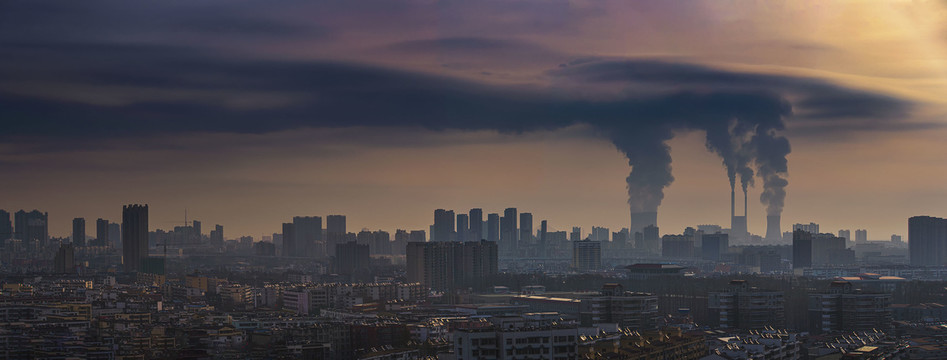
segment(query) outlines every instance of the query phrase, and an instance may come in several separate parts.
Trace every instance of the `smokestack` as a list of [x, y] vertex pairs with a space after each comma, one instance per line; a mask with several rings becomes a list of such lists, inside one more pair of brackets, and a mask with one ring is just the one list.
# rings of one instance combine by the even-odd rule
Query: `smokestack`
[[630, 230], [632, 235], [637, 232], [643, 233], [643, 229], [648, 226], [651, 225], [657, 226], [657, 212], [639, 212], [635, 213], [631, 213], [631, 226]]
[[732, 219], [735, 215], [735, 191], [734, 186], [735, 185], [731, 184], [731, 217]]
[[747, 218], [747, 205], [748, 203], [747, 190], [744, 189], [744, 218]]
[[768, 215], [767, 218], [767, 229], [765, 239], [768, 242], [772, 243], [776, 243], [780, 241], [782, 235], [780, 225], [780, 215]]

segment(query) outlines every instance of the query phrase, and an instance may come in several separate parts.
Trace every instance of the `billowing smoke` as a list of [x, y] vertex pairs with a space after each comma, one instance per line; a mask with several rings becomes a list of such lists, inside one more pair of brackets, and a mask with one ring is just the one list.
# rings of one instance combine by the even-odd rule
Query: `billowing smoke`
[[786, 156], [790, 153], [790, 146], [788, 141], [785, 137], [777, 135], [774, 129], [759, 128], [752, 141], [756, 156], [755, 160], [758, 167], [758, 172], [763, 182], [763, 191], [760, 196], [760, 200], [766, 207], [767, 215], [773, 216], [780, 215], [784, 207], [786, 194], [785, 187], [789, 184], [785, 177], [788, 173]]

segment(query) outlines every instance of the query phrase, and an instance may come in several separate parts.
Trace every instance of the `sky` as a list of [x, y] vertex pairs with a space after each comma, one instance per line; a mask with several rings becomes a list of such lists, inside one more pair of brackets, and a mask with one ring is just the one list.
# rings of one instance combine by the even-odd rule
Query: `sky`
[[[427, 229], [437, 208], [494, 213], [513, 206], [558, 230], [629, 227], [629, 208], [657, 209], [662, 233], [675, 233], [699, 224], [729, 225], [729, 176], [724, 160], [740, 163], [748, 175], [749, 231], [763, 235], [767, 213], [781, 213], [784, 232], [793, 223], [820, 222], [823, 231], [866, 228], [874, 241], [905, 233], [908, 216], [947, 216], [947, 24], [947, 2], [941, 1], [527, 1], [155, 1], [33, 1], [0, 2], [0, 209], [39, 209], [49, 212], [51, 236], [68, 236], [73, 217], [120, 219], [122, 204], [149, 203], [151, 227], [166, 229], [192, 219], [225, 226], [226, 237], [269, 235], [296, 215], [346, 214], [349, 229]], [[723, 143], [709, 143], [722, 130]]]

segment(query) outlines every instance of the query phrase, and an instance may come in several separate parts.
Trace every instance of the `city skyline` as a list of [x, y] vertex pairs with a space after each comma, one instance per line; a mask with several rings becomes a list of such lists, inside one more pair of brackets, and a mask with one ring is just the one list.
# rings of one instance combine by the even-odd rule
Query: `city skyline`
[[[5, 4], [0, 21], [16, 31], [0, 32], [2, 74], [11, 81], [0, 88], [1, 118], [12, 125], [0, 138], [0, 161], [7, 175], [0, 180], [7, 211], [39, 209], [51, 214], [50, 233], [61, 236], [71, 232], [69, 218], [118, 220], [117, 206], [130, 203], [152, 203], [154, 228], [166, 228], [182, 222], [185, 207], [194, 218], [227, 226], [231, 234], [270, 234], [291, 216], [347, 214], [354, 228], [427, 228], [430, 209], [519, 208], [549, 221], [551, 229], [603, 226], [616, 230], [628, 226], [629, 161], [623, 152], [647, 141], [620, 138], [636, 132], [609, 127], [618, 120], [642, 127], [643, 117], [607, 111], [613, 100], [639, 114], [655, 99], [677, 91], [707, 95], [708, 103], [685, 102], [701, 110], [668, 130], [673, 183], [666, 178], [648, 196], [661, 194], [658, 221], [663, 233], [679, 233], [685, 226], [728, 223], [728, 174], [721, 157], [708, 151], [702, 115], [723, 109], [757, 123], [754, 115], [777, 114], [777, 135], [791, 141], [782, 227], [814, 221], [827, 230], [868, 228], [871, 240], [906, 234], [908, 216], [947, 214], [944, 114], [947, 108], [940, 94], [947, 92], [944, 4], [935, 2], [799, 4], [724, 4], [708, 1], [685, 6], [664, 2], [426, 4], [390, 2], [380, 20], [378, 10], [328, 4], [237, 5], [209, 2], [197, 8], [173, 2], [135, 7], [88, 3], [71, 5], [69, 15], [48, 15], [29, 5]], [[758, 177], [749, 191], [748, 229], [764, 235], [767, 213], [760, 201], [765, 182]], [[478, 111], [452, 112], [454, 91]], [[419, 107], [396, 101], [399, 93], [433, 101]], [[717, 102], [722, 95], [740, 95], [733, 109]], [[168, 23], [147, 21], [154, 14], [163, 14]], [[135, 67], [109, 67], [110, 61], [123, 61]], [[315, 101], [321, 96], [339, 100], [331, 105]], [[580, 121], [568, 118], [576, 113], [590, 117]], [[793, 108], [789, 116], [781, 101]]]

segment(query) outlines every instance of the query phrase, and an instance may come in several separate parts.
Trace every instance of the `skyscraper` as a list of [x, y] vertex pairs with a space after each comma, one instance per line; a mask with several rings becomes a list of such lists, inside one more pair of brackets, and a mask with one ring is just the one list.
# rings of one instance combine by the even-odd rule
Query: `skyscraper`
[[533, 243], [533, 238], [532, 213], [520, 213], [520, 220], [519, 243], [526, 245]]
[[297, 252], [302, 256], [317, 258], [324, 258], [326, 255], [324, 242], [322, 240], [322, 218], [319, 216], [297, 216], [292, 219], [295, 226], [295, 231]]
[[283, 239], [282, 256], [287, 257], [295, 257], [300, 255], [297, 253], [296, 240], [295, 225], [292, 223], [282, 223], [282, 237]]
[[925, 216], [915, 216], [908, 219], [908, 242], [910, 257], [911, 266], [942, 266], [947, 264], [947, 219]]
[[37, 210], [29, 212], [21, 210], [16, 212], [14, 216], [15, 220], [14, 238], [21, 240], [26, 245], [27, 249], [33, 250], [37, 247], [41, 248], [46, 246], [49, 239], [48, 230], [48, 213], [43, 213]]
[[75, 246], [86, 246], [86, 235], [85, 218], [75, 218], [73, 219], [72, 244]]
[[209, 237], [211, 245], [218, 248], [223, 247], [224, 243], [224, 239], [223, 226], [219, 225], [215, 225], [215, 230], [212, 230]]
[[857, 229], [855, 232], [855, 242], [858, 243], [864, 243], [868, 241], [867, 234], [867, 230], [863, 229]]
[[148, 234], [149, 230], [148, 213], [148, 205], [131, 204], [123, 206], [122, 229], [123, 253], [123, 263], [125, 272], [137, 272], [141, 269], [142, 261], [148, 254]]
[[109, 221], [104, 219], [100, 218], [96, 220], [96, 237], [95, 242], [92, 246], [99, 246], [103, 247], [109, 245]]
[[456, 214], [456, 237], [457, 241], [468, 241], [468, 236], [470, 232], [469, 223], [469, 218], [467, 214]]
[[569, 240], [572, 241], [581, 241], [582, 239], [581, 231], [581, 227], [573, 227], [570, 236]]
[[436, 209], [434, 213], [434, 222], [432, 236], [432, 241], [438, 242], [451, 241], [453, 232], [455, 225], [454, 223], [455, 219], [454, 211], [450, 210], [450, 211], [443, 209]]
[[4, 210], [0, 210], [0, 246], [4, 245], [5, 241], [13, 237], [13, 228], [10, 216], [10, 213]]
[[504, 215], [501, 220], [500, 229], [500, 240], [501, 242], [500, 251], [508, 253], [514, 251], [517, 247], [518, 240], [517, 213], [517, 208], [508, 208], [504, 210]]
[[797, 269], [810, 268], [812, 265], [812, 234], [806, 231], [799, 229], [793, 230], [793, 243], [792, 247], [793, 259], [792, 258], [793, 269]]
[[58, 274], [73, 273], [75, 272], [74, 246], [71, 244], [61, 244], [54, 258], [54, 272]]
[[494, 242], [499, 242], [500, 224], [500, 215], [496, 213], [492, 213], [488, 215], [486, 240]]
[[855, 240], [856, 239], [852, 238], [850, 230], [843, 229], [838, 231], [838, 237], [845, 238], [847, 242], [854, 242]]
[[117, 223], [109, 223], [108, 230], [108, 239], [112, 243], [108, 245], [119, 249], [123, 248], [122, 235], [121, 224]]
[[494, 275], [498, 272], [497, 251], [497, 243], [488, 241], [471, 242], [412, 242], [408, 243], [406, 254], [407, 276], [409, 282], [419, 282], [434, 290], [447, 291], [462, 287], [484, 285], [490, 276]]
[[345, 275], [350, 277], [368, 273], [370, 269], [370, 246], [353, 242], [348, 242], [337, 245], [335, 249], [335, 259], [336, 271], [340, 274]]
[[483, 214], [482, 209], [478, 208], [474, 208], [469, 211], [469, 225], [470, 231], [469, 240], [474, 241], [479, 241], [485, 239], [483, 232]]
[[345, 235], [347, 231], [346, 226], [346, 217], [343, 215], [328, 215], [326, 218], [326, 249], [327, 253], [334, 253], [337, 245], [344, 242]]
[[572, 267], [577, 271], [590, 271], [599, 270], [601, 267], [601, 242], [587, 240], [585, 241], [573, 241], [573, 252]]
[[661, 241], [659, 228], [653, 225], [649, 225], [642, 229], [641, 242], [637, 244], [639, 250], [642, 250], [652, 254], [659, 254], [660, 252]]
[[729, 247], [728, 234], [716, 233], [714, 234], [703, 234], [701, 237], [701, 246], [702, 258], [705, 260], [716, 261], [720, 261], [723, 254], [727, 252]]

